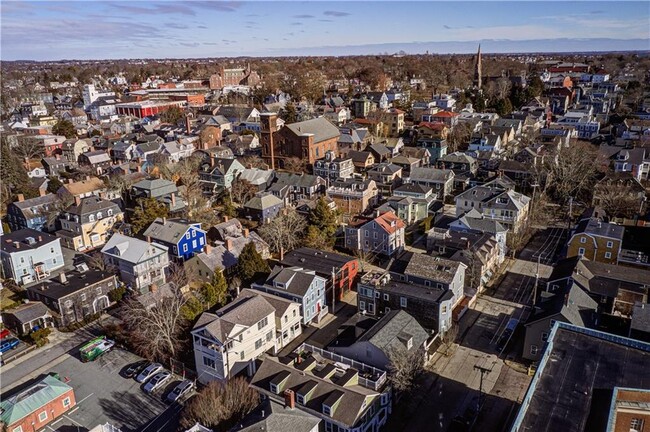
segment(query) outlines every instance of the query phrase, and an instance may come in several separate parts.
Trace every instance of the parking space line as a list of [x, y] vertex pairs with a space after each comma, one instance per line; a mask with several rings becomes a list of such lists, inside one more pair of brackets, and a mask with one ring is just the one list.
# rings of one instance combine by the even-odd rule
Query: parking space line
[[70, 421], [76, 425], [80, 427], [84, 427], [83, 425], [72, 419], [71, 418], [64, 414], [62, 417], [63, 417]]
[[89, 395], [84, 398], [80, 401], [76, 402], [76, 405], [79, 405], [80, 404], [89, 398], [94, 395], [94, 393], [90, 393]]
[[[46, 426], [50, 431], [55, 432], [57, 431], [51, 427], [49, 426], [51, 425], [46, 425]], [[53, 422], [52, 424], [54, 424]]]

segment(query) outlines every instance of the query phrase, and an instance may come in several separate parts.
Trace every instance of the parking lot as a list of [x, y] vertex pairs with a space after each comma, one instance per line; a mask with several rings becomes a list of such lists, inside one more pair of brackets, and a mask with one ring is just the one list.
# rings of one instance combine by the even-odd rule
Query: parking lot
[[93, 362], [82, 363], [78, 357], [70, 357], [55, 366], [50, 372], [55, 372], [74, 389], [77, 404], [72, 410], [43, 429], [52, 432], [57, 431], [88, 430], [98, 425], [108, 422], [125, 432], [134, 431], [152, 432], [157, 431], [175, 431], [178, 426], [178, 414], [183, 407], [177, 404], [168, 405], [162, 399], [180, 381], [177, 377], [151, 395], [145, 393], [142, 389], [142, 385], [133, 379], [123, 378], [122, 373], [127, 366], [141, 358], [129, 352], [119, 349], [114, 349]]

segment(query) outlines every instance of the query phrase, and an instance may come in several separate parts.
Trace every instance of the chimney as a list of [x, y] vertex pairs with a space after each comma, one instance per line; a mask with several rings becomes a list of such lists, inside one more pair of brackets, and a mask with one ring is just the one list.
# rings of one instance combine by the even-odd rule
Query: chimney
[[248, 238], [249, 236], [249, 230], [248, 228], [244, 228], [243, 230], [243, 234], [245, 238]]
[[63, 272], [59, 274], [59, 280], [61, 284], [63, 284], [67, 283], [67, 278], [65, 274], [65, 272]]
[[286, 408], [287, 406], [290, 410], [295, 408], [295, 394], [293, 390], [288, 389], [284, 391], [285, 405]]
[[56, 160], [61, 160], [61, 155], [57, 154], [55, 156]]
[[186, 128], [186, 132], [189, 136], [191, 133], [191, 126], [190, 117], [188, 116], [185, 117]]
[[41, 237], [39, 234], [38, 239], [38, 241], [41, 242], [43, 241], [42, 235]]
[[68, 179], [68, 184], [70, 184], [74, 183], [74, 180], [71, 178]]
[[137, 171], [138, 173], [142, 172], [142, 168], [141, 165], [137, 165]]
[[76, 205], [79, 206], [81, 203], [81, 198], [79, 196], [75, 196], [74, 199]]
[[225, 246], [228, 251], [231, 251], [233, 248], [232, 239], [226, 239], [225, 242]]
[[224, 222], [228, 222], [229, 218], [229, 217], [225, 215], [223, 216]]
[[171, 207], [174, 208], [176, 207], [176, 198], [175, 193], [172, 193], [171, 196]]
[[150, 236], [146, 236], [146, 239], [148, 243], [151, 243], [151, 237]]
[[204, 247], [204, 253], [209, 254], [210, 254], [210, 253], [212, 249], [212, 247], [208, 244], [207, 243]]
[[215, 157], [212, 153], [210, 156], [210, 166], [213, 167], [215, 166]]
[[569, 300], [569, 293], [567, 293], [566, 295], [565, 293], [564, 304], [566, 306], [568, 306]]
[[14, 245], [16, 249], [20, 249], [20, 242], [14, 241]]
[[152, 294], [157, 292], [158, 288], [157, 284], [152, 284], [150, 287], [150, 291]]
[[88, 174], [85, 178], [86, 181], [90, 181], [91, 178]]
[[165, 225], [167, 221], [167, 219], [168, 218], [164, 217], [162, 219], [162, 224]]
[[39, 189], [39, 195], [42, 197], [46, 195], [48, 193], [46, 192], [48, 191]]
[[18, 202], [23, 202], [25, 200], [24, 195], [25, 194], [18, 194], [17, 196]]
[[98, 195], [100, 199], [105, 199], [105, 193], [103, 192], [99, 192]]

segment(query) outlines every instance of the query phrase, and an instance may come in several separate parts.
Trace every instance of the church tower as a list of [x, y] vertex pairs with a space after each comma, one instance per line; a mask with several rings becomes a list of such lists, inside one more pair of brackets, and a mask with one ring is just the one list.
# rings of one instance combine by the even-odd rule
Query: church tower
[[476, 59], [474, 78], [474, 86], [479, 89], [480, 89], [482, 85], [482, 74], [481, 47], [479, 43]]

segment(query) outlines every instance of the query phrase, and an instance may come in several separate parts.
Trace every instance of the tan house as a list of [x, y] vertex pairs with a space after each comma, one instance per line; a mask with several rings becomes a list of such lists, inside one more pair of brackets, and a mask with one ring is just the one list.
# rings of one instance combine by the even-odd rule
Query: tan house
[[395, 137], [399, 136], [405, 128], [405, 112], [396, 108], [389, 108], [386, 112], [389, 119], [388, 123], [390, 136]]
[[449, 133], [449, 127], [441, 122], [421, 122], [418, 126], [417, 130], [418, 132], [418, 137], [423, 138], [440, 139], [442, 140], [446, 139]]
[[62, 214], [59, 219], [62, 229], [56, 232], [57, 237], [61, 238], [62, 245], [76, 251], [87, 251], [95, 249], [104, 245], [110, 236], [115, 225], [123, 221], [125, 216], [116, 203], [94, 196], [83, 198], [75, 197], [75, 203], [68, 207]]
[[616, 264], [620, 253], [623, 240], [624, 231], [624, 227], [604, 222], [597, 218], [589, 218], [581, 220], [568, 243], [567, 254], [567, 258], [578, 256], [586, 258], [590, 260], [610, 264]]
[[363, 213], [370, 207], [376, 205], [378, 197], [378, 188], [374, 180], [363, 180], [352, 178], [347, 179], [342, 179], [332, 182], [330, 186], [327, 190], [327, 196], [334, 201], [338, 209], [347, 215], [357, 215]]
[[85, 180], [75, 182], [71, 180], [60, 188], [57, 193], [62, 200], [72, 200], [76, 198], [84, 198], [92, 196], [98, 196], [107, 192], [106, 184], [100, 179], [96, 177], [87, 176]]
[[375, 164], [375, 158], [373, 154], [369, 151], [358, 151], [352, 150], [347, 153], [347, 157], [352, 159], [355, 168], [359, 171], [364, 171], [371, 167]]

